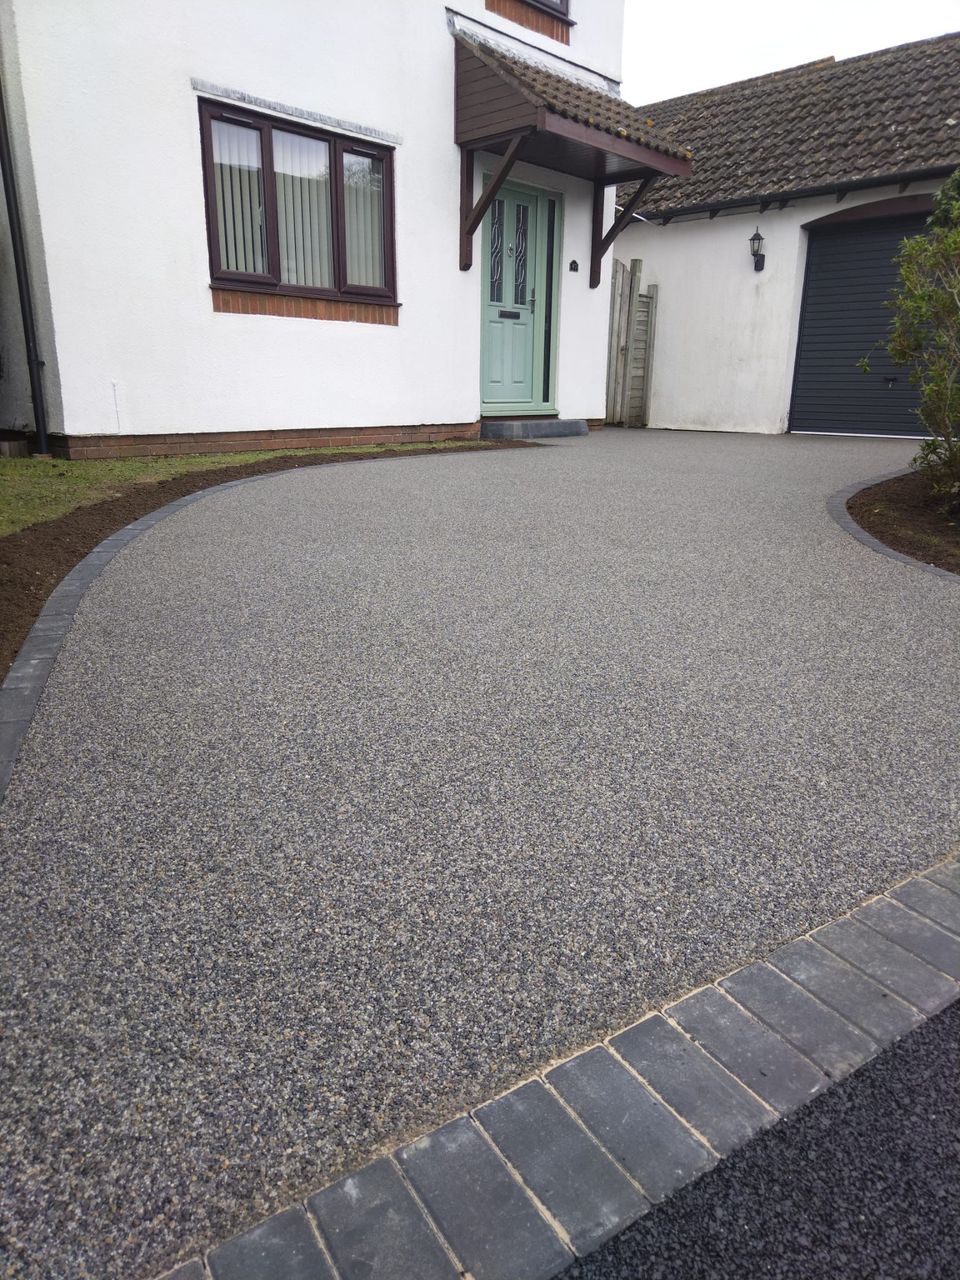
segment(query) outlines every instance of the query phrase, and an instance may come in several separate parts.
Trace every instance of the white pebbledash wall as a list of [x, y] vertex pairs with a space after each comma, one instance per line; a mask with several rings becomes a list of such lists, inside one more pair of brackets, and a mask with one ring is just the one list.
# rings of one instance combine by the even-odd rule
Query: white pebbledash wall
[[[649, 426], [659, 428], [776, 433], [787, 431], [808, 237], [802, 225], [833, 213], [899, 195], [897, 186], [849, 193], [839, 205], [834, 195], [801, 200], [784, 208], [673, 221], [665, 225], [638, 222], [619, 237], [612, 250], [620, 260], [642, 259], [641, 289], [656, 283], [658, 296]], [[764, 239], [765, 269], [755, 272], [748, 242], [758, 224]], [[936, 189], [935, 184], [910, 186], [910, 194]]]
[[[353, 0], [348, 4], [302, 0], [175, 0], [163, 5], [134, 5], [125, 0], [0, 0], [0, 34], [50, 401], [51, 429], [72, 434], [122, 434], [476, 422], [480, 408], [480, 242], [469, 274], [458, 269], [459, 152], [454, 143], [454, 53], [443, 0]], [[213, 313], [210, 292], [195, 78], [295, 108], [347, 120], [398, 138], [395, 165], [399, 325], [395, 327], [346, 322]], [[522, 166], [515, 176], [565, 193], [557, 405], [563, 417], [602, 417], [610, 264], [599, 289], [589, 290], [590, 187], [584, 182]], [[623, 0], [592, 0], [579, 9], [568, 49], [485, 11], [483, 0], [462, 0], [456, 11], [504, 34], [619, 80]], [[23, 416], [22, 378], [0, 383], [4, 426]], [[9, 262], [0, 254], [0, 277], [9, 311]], [[571, 258], [582, 264], [577, 275], [565, 270]], [[8, 323], [0, 340], [13, 342]]]

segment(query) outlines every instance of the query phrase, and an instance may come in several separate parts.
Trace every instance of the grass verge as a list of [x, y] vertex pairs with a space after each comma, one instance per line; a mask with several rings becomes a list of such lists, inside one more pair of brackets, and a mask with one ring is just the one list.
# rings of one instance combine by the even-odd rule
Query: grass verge
[[90, 505], [116, 496], [130, 485], [164, 481], [186, 474], [246, 466], [269, 460], [288, 459], [292, 462], [323, 458], [331, 460], [440, 451], [467, 448], [489, 449], [490, 442], [438, 441], [424, 444], [345, 446], [298, 450], [282, 454], [268, 451], [122, 459], [68, 461], [48, 458], [0, 458], [0, 537], [58, 517], [82, 505]]

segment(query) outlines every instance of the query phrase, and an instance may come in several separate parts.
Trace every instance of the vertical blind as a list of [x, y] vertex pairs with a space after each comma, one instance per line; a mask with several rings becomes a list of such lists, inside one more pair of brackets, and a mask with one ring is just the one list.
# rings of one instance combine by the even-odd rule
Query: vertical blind
[[285, 283], [321, 288], [333, 288], [333, 251], [331, 225], [330, 151], [328, 143], [320, 140], [273, 130], [273, 152], [277, 197], [281, 280]]
[[252, 273], [264, 273], [266, 254], [263, 208], [263, 181], [260, 136], [256, 130], [215, 120], [212, 124], [212, 134], [220, 260], [223, 270]]
[[207, 213], [216, 260], [212, 269], [224, 279], [246, 277], [244, 285], [282, 290], [284, 286], [320, 294], [392, 293], [392, 171], [388, 156], [347, 139], [333, 138], [250, 114], [250, 121], [220, 118], [216, 105], [202, 103], [207, 187]]
[[383, 182], [383, 162], [376, 158], [343, 152], [344, 200], [346, 226], [347, 280], [350, 285], [384, 287]]

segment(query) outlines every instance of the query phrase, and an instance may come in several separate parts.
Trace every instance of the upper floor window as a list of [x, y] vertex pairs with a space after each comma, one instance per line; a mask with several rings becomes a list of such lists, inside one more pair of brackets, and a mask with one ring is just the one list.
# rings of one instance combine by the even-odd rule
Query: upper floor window
[[392, 150], [227, 105], [202, 101], [200, 106], [206, 204], [212, 280], [217, 284], [279, 293], [376, 301], [395, 301]]
[[565, 44], [570, 44], [570, 30], [573, 24], [570, 14], [570, 0], [485, 0], [486, 9], [510, 21]]

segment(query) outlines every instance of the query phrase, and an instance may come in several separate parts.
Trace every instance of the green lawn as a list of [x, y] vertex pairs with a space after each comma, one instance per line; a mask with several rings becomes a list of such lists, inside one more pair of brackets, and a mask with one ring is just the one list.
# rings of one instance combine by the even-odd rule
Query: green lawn
[[[397, 449], [407, 452], [435, 451], [447, 448], [464, 448], [463, 440], [422, 444], [347, 446], [297, 450], [282, 455], [269, 451], [109, 460], [69, 461], [45, 458], [0, 458], [0, 537], [62, 515], [79, 506], [98, 502], [114, 496], [132, 484], [161, 480], [186, 473], [253, 463], [282, 456], [293, 458], [329, 455], [362, 456]], [[486, 448], [482, 442], [469, 442], [471, 447]]]

